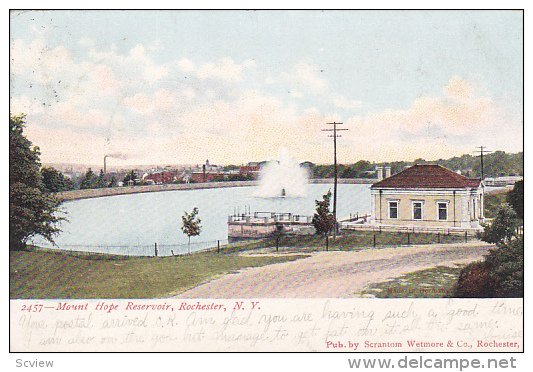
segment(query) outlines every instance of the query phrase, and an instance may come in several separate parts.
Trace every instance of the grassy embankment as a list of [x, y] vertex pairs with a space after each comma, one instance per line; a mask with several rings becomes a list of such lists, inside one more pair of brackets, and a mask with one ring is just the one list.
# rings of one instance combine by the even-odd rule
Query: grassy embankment
[[79, 255], [63, 252], [37, 251], [11, 251], [10, 256], [10, 298], [147, 298], [168, 297], [206, 281], [236, 270], [295, 260], [307, 256], [299, 255], [274, 257], [270, 256], [250, 257], [233, 254], [199, 253], [185, 256], [148, 258], [150, 257], [137, 258], [103, 255]]
[[[254, 267], [294, 260], [305, 257], [304, 253], [325, 249], [324, 238], [314, 236], [286, 237], [279, 239], [280, 251], [291, 251], [303, 254], [294, 256], [243, 256], [234, 253], [248, 250], [275, 251], [275, 240], [269, 240], [232, 244], [222, 249], [221, 254], [209, 252], [195, 254], [188, 256], [150, 258], [146, 257], [131, 258], [99, 254], [81, 255], [65, 252], [43, 251], [30, 251], [10, 252], [10, 298], [149, 298], [170, 296], [227, 273], [247, 267]], [[416, 272], [389, 282], [376, 284], [375, 296], [411, 297], [414, 293], [408, 289], [437, 286], [442, 289], [431, 291], [438, 296], [454, 285], [459, 268], [450, 269], [436, 268], [420, 272]], [[373, 245], [374, 232], [353, 232], [330, 240], [330, 250], [359, 250]], [[409, 234], [410, 244], [450, 243], [462, 242], [465, 237], [454, 235], [418, 234]], [[407, 244], [407, 234], [390, 232], [375, 233], [377, 247]], [[505, 194], [486, 195], [485, 204], [486, 216], [493, 216], [498, 205], [505, 200]], [[432, 296], [421, 292], [419, 297]], [[383, 292], [383, 285], [391, 289]], [[373, 288], [369, 288], [367, 293], [372, 293]]]
[[[440, 267], [429, 269], [410, 273], [384, 282], [372, 284], [361, 293], [364, 295], [372, 295], [378, 298], [437, 298], [450, 297], [453, 295], [454, 287], [457, 282], [462, 267]], [[503, 193], [491, 194], [485, 195], [485, 217], [492, 218], [495, 216], [499, 206], [506, 201], [507, 192]]]

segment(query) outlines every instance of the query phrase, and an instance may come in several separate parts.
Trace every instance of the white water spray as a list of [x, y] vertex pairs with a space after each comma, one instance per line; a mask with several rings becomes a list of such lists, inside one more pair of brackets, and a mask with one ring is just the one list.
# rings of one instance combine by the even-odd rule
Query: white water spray
[[278, 160], [273, 160], [267, 163], [261, 171], [259, 182], [259, 187], [255, 195], [259, 197], [306, 197], [306, 188], [308, 181], [307, 171], [294, 159], [290, 156], [285, 148], [281, 148], [278, 156]]

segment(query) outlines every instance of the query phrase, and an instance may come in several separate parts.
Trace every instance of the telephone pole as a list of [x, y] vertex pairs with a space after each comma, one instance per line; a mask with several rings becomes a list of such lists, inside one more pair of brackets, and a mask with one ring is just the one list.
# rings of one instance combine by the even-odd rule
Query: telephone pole
[[474, 152], [479, 153], [480, 153], [480, 158], [481, 176], [481, 180], [485, 179], [484, 178], [484, 168], [483, 155], [489, 153], [493, 152], [492, 151], [488, 151], [485, 146], [479, 146], [475, 148], [479, 148], [480, 150]]
[[337, 183], [338, 179], [337, 164], [337, 138], [342, 136], [337, 134], [337, 131], [346, 131], [349, 129], [341, 128], [337, 128], [337, 125], [340, 125], [344, 123], [331, 122], [333, 123], [325, 123], [332, 126], [333, 124], [333, 129], [322, 129], [322, 131], [333, 132], [333, 134], [327, 136], [333, 138], [334, 152], [334, 183], [333, 206], [333, 214], [335, 222], [334, 235], [336, 237], [338, 227], [337, 222], [336, 208], [337, 202]]

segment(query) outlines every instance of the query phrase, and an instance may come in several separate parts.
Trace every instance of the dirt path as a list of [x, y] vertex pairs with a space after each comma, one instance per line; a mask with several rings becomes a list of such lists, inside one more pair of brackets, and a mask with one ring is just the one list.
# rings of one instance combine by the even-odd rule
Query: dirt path
[[178, 295], [179, 298], [341, 298], [358, 297], [361, 290], [371, 283], [376, 283], [411, 272], [439, 266], [452, 266], [456, 264], [462, 264], [481, 259], [491, 246], [481, 242], [471, 242], [473, 243], [441, 245], [440, 244], [380, 249], [370, 249], [358, 252], [319, 252], [306, 259], [254, 268], [245, 269], [235, 273], [225, 275], [210, 282], [202, 284]]

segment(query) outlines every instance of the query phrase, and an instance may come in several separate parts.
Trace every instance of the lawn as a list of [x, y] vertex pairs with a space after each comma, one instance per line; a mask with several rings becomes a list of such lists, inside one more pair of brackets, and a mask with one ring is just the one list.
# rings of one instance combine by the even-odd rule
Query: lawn
[[439, 266], [434, 268], [413, 272], [384, 282], [372, 284], [361, 292], [363, 295], [372, 296], [379, 298], [444, 298], [453, 296], [453, 291], [462, 267], [449, 267]]
[[308, 256], [303, 255], [289, 256], [243, 256], [235, 254], [220, 254], [209, 252], [192, 254], [187, 256], [143, 258], [139, 258], [102, 255], [76, 255], [71, 253], [43, 251], [10, 251], [10, 298], [36, 298], [40, 299], [59, 298], [156, 298], [172, 296], [206, 281], [246, 267], [255, 267], [300, 259]]

